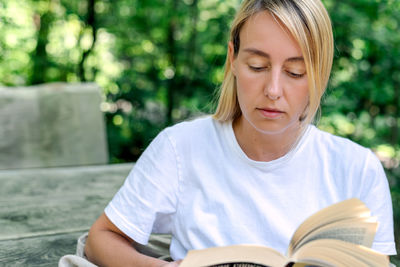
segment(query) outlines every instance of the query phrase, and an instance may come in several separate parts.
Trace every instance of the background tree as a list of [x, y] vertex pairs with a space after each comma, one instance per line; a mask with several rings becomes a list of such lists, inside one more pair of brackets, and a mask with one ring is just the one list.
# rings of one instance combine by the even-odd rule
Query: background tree
[[[202, 114], [212, 112], [214, 92], [222, 82], [229, 26], [240, 0], [84, 0], [7, 0], [0, 3], [0, 85], [14, 86], [56, 81], [77, 82], [82, 81], [97, 82], [103, 89], [104, 100], [101, 107], [105, 115], [111, 163], [135, 161], [157, 133], [167, 125]], [[400, 235], [400, 136], [399, 132], [400, 110], [400, 1], [356, 0], [347, 1], [323, 0], [331, 15], [335, 38], [335, 59], [330, 83], [323, 101], [322, 114], [318, 126], [326, 131], [349, 138], [374, 150], [383, 163], [390, 182], [395, 215], [396, 237]]]
[[51, 22], [52, 24], [53, 16], [54, 1], [50, 0], [43, 0], [45, 1], [40, 1], [38, 6], [34, 12], [34, 16], [33, 18], [36, 29], [37, 34], [36, 41], [36, 47], [32, 54], [33, 61], [33, 72], [31, 76], [31, 84], [36, 84], [43, 83], [47, 80], [45, 75], [47, 67], [49, 64], [48, 55], [47, 57], [46, 47], [48, 43], [48, 38]]

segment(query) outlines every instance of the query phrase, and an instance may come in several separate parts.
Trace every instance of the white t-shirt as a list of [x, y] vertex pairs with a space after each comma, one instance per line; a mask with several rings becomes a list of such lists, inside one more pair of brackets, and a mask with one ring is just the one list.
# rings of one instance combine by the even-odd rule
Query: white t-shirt
[[170, 252], [173, 259], [184, 258], [188, 250], [235, 244], [260, 244], [275, 248], [282, 253], [286, 253], [291, 236], [299, 225], [310, 215], [331, 204], [354, 197], [361, 199], [371, 210], [373, 215], [378, 217], [379, 227], [372, 248], [388, 255], [396, 254], [393, 232], [392, 204], [387, 180], [381, 164], [371, 151], [348, 140], [321, 131], [310, 125], [294, 150], [279, 159], [268, 162], [258, 162], [247, 157], [238, 144], [233, 131], [231, 123], [221, 123], [208, 116], [194, 121], [180, 123], [164, 130], [156, 137], [139, 159], [119, 191], [105, 209], [106, 215], [118, 228], [138, 243], [147, 244], [150, 233], [172, 233]]

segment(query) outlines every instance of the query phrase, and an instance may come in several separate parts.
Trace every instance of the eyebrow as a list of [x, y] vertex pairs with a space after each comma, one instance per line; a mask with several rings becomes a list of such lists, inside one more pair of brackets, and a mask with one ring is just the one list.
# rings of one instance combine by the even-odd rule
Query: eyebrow
[[[245, 52], [267, 58], [267, 59], [271, 59], [270, 58], [269, 54], [257, 49], [253, 48], [247, 48], [243, 50]], [[300, 56], [301, 57], [292, 57], [285, 60], [285, 61], [289, 62], [293, 62], [302, 61], [304, 62], [304, 58]]]

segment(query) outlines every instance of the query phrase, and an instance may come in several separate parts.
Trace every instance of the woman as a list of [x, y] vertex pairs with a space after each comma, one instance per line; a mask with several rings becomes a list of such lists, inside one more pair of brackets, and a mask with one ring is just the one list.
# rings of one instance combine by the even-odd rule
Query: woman
[[387, 181], [381, 165], [372, 152], [348, 140], [325, 133], [310, 124], [319, 108], [320, 100], [329, 79], [333, 55], [333, 42], [331, 26], [328, 14], [319, 0], [246, 0], [242, 5], [233, 23], [228, 48], [225, 76], [216, 113], [212, 116], [178, 124], [162, 131], [146, 150], [129, 175], [125, 183], [90, 230], [86, 251], [89, 259], [101, 265], [126, 266], [178, 266], [179, 262], [169, 263], [140, 254], [131, 246], [131, 242], [146, 244], [150, 233], [172, 233], [170, 252], [173, 259], [178, 260], [184, 258], [188, 250], [242, 243], [264, 244], [284, 253], [294, 231], [305, 218], [328, 205], [353, 197], [361, 198], [381, 222], [372, 248], [387, 255], [395, 254], [391, 200]]

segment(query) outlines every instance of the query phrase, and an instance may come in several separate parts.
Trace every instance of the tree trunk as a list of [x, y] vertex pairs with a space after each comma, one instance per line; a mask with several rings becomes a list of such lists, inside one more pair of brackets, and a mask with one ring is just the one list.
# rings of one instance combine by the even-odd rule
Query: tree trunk
[[46, 12], [42, 14], [35, 14], [34, 20], [36, 25], [37, 33], [37, 43], [36, 48], [32, 54], [33, 62], [33, 70], [30, 83], [33, 84], [38, 84], [46, 82], [46, 76], [45, 78], [47, 68], [49, 64], [48, 58], [46, 50], [46, 47], [48, 43], [48, 37], [50, 25], [53, 19], [53, 16], [51, 8], [51, 1], [49, 0], [48, 3], [48, 8]]
[[176, 56], [176, 43], [175, 36], [177, 21], [177, 16], [176, 18], [178, 0], [172, 0], [170, 9], [171, 15], [167, 31], [167, 54], [170, 62], [170, 66], [174, 72], [174, 76], [169, 79], [167, 85], [167, 103], [166, 124], [170, 125], [173, 123], [172, 112], [174, 108], [176, 84], [177, 59]]
[[194, 62], [196, 53], [196, 45], [197, 33], [198, 11], [198, 0], [193, 0], [193, 2], [191, 6], [191, 12], [192, 24], [191, 22], [192, 27], [190, 37], [188, 44], [188, 50], [187, 48], [188, 53], [187, 60], [188, 58], [186, 65], [189, 69], [186, 86], [187, 87], [191, 86], [191, 83], [193, 79], [196, 70], [195, 70], [194, 66], [195, 66]]
[[83, 51], [81, 59], [78, 65], [78, 75], [81, 81], [87, 81], [85, 74], [85, 72], [84, 65], [87, 58], [92, 51], [95, 45], [97, 37], [96, 17], [95, 10], [95, 1], [97, 0], [88, 0], [87, 7], [87, 13], [86, 22], [85, 20], [86, 27], [90, 27], [92, 30], [92, 38], [93, 40], [91, 45], [89, 49], [84, 51]]
[[394, 110], [394, 118], [395, 120], [391, 128], [391, 144], [394, 145], [398, 145], [399, 143], [399, 126], [398, 121], [400, 117], [400, 107], [399, 109], [400, 103], [400, 83], [397, 81], [395, 81], [393, 86], [394, 86]]

